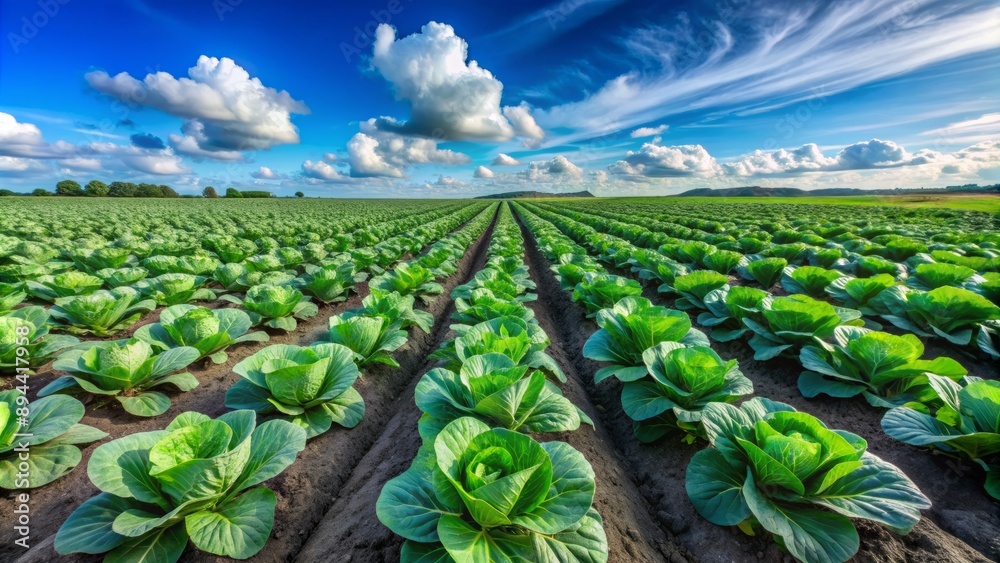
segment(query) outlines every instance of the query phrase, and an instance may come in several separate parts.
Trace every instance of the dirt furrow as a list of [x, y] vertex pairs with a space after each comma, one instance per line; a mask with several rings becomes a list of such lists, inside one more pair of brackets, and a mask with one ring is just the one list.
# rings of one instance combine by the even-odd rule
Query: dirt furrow
[[[613, 378], [595, 386], [590, 375], [603, 366], [582, 356], [583, 345], [598, 326], [585, 318], [583, 309], [571, 301], [569, 293], [562, 290], [529, 230], [522, 223], [530, 266], [537, 277], [539, 295], [553, 315], [567, 353], [572, 358], [583, 387], [597, 408], [599, 419], [608, 429], [618, 453], [626, 460], [629, 474], [662, 527], [700, 560], [723, 562], [748, 560], [783, 561], [789, 557], [780, 551], [768, 536], [748, 537], [735, 528], [719, 527], [702, 518], [688, 499], [685, 488], [685, 472], [691, 457], [703, 444], [691, 446], [669, 440], [649, 445], [641, 443], [633, 437], [631, 420], [623, 413], [620, 402], [621, 384]], [[961, 535], [970, 543], [976, 541], [977, 550], [938, 527], [933, 518], [925, 518], [907, 537], [900, 537], [870, 523], [857, 521], [862, 545], [856, 561], [986, 561], [985, 553], [995, 560], [997, 533], [990, 534], [992, 513], [976, 501], [961, 520], [950, 514], [949, 525], [971, 530]], [[924, 455], [890, 439], [882, 433], [876, 418], [875, 427], [867, 429], [858, 425], [864, 411], [860, 405], [843, 406], [835, 405], [818, 410], [798, 393], [792, 371], [796, 377], [800, 367], [771, 362], [766, 365], [752, 360], [752, 353], [743, 342], [728, 346], [713, 342], [713, 348], [725, 358], [738, 357], [742, 371], [754, 381], [757, 395], [785, 402], [816, 415], [835, 428], [846, 428], [868, 439], [872, 452], [899, 466], [928, 493], [946, 476], [943, 469], [937, 469], [938, 481], [931, 479], [918, 480], [906, 463]], [[968, 482], [952, 479], [941, 495], [973, 493]], [[841, 417], [825, 416], [835, 409], [843, 409]]]

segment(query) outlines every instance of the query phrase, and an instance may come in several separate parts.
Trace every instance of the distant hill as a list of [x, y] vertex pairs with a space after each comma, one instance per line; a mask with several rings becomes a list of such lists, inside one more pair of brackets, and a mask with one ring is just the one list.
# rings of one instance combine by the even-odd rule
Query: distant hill
[[513, 199], [536, 198], [571, 197], [596, 197], [588, 191], [568, 193], [546, 193], [534, 191], [518, 191], [514, 192], [509, 192], [475, 197], [475, 199]]
[[855, 188], [834, 188], [807, 190], [796, 188], [751, 186], [715, 189], [711, 188], [699, 188], [686, 191], [676, 197], [684, 197], [696, 196], [705, 197], [814, 197], [818, 196], [909, 195], [975, 194], [1000, 194], [1000, 184], [987, 186], [974, 185], [950, 186], [943, 188], [925, 189], [921, 188], [913, 189], [885, 189], [867, 190]]

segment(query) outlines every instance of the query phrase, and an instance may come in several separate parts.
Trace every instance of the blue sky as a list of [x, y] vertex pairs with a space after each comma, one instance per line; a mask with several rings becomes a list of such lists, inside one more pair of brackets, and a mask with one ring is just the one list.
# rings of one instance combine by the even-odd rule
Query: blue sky
[[0, 186], [16, 190], [50, 187], [62, 178], [141, 181], [170, 184], [182, 192], [197, 192], [207, 185], [326, 196], [451, 197], [515, 190], [568, 191], [587, 189], [601, 195], [670, 194], [692, 188], [752, 185], [878, 188], [1000, 182], [1000, 7], [993, 0], [917, 0], [660, 2], [589, 0], [480, 2], [395, 0], [331, 2], [92, 0], [4, 0], [0, 12]]

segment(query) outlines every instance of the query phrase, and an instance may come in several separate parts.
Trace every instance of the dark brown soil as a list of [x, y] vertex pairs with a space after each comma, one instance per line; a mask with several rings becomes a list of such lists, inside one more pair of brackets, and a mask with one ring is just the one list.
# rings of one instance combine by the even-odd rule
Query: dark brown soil
[[[424, 309], [435, 316], [435, 326], [430, 336], [415, 328], [411, 329], [409, 341], [393, 355], [401, 367], [392, 368], [380, 364], [366, 370], [354, 386], [365, 400], [366, 408], [362, 422], [352, 430], [336, 427], [309, 441], [294, 463], [280, 475], [266, 483], [278, 496], [274, 527], [269, 541], [253, 561], [286, 561], [297, 553], [356, 465], [380, 435], [395, 411], [391, 406], [410, 382], [421, 373], [427, 355], [436, 348], [436, 333], [447, 327], [448, 298], [440, 297]], [[98, 409], [90, 409], [82, 421], [109, 433], [111, 439], [134, 433], [162, 429], [179, 413], [195, 410], [215, 417], [229, 410], [224, 405], [225, 392], [240, 377], [231, 371], [234, 365], [264, 347], [279, 343], [306, 345], [326, 337], [329, 317], [348, 309], [361, 306], [361, 301], [368, 293], [367, 282], [355, 285], [358, 292], [344, 302], [321, 307], [318, 315], [300, 323], [294, 332], [271, 331], [271, 342], [239, 345], [229, 349], [229, 360], [223, 364], [195, 365], [189, 370], [200, 382], [199, 387], [189, 392], [173, 394], [171, 409], [159, 417], [148, 419], [133, 417], [114, 404]], [[98, 561], [100, 556], [59, 557], [53, 550], [52, 541], [59, 526], [79, 504], [99, 492], [86, 477], [86, 465], [96, 443], [84, 448], [81, 464], [53, 486], [41, 488], [31, 493], [32, 519], [31, 524], [32, 548], [26, 552], [14, 545], [11, 525], [4, 525], [0, 535], [0, 561], [32, 562], [53, 560]], [[485, 253], [492, 227], [492, 223], [459, 262], [457, 272], [441, 282], [446, 294], [470, 276], [479, 257]], [[56, 377], [49, 367], [31, 379], [36, 391]], [[225, 559], [212, 557], [189, 547], [182, 561]], [[0, 501], [4, 505], [12, 502], [9, 492]]]
[[[946, 465], [944, 459], [897, 442], [884, 434], [879, 424], [882, 414], [862, 401], [806, 400], [797, 390], [796, 379], [801, 367], [794, 359], [763, 363], [752, 360], [753, 351], [743, 342], [713, 343], [713, 347], [725, 358], [738, 358], [742, 372], [754, 382], [757, 395], [786, 402], [825, 421], [830, 427], [847, 429], [866, 438], [871, 452], [900, 467], [935, 504], [909, 536], [901, 537], [869, 522], [855, 521], [861, 535], [861, 547], [855, 561], [977, 561], [1000, 560], [1000, 522], [997, 505], [982, 491], [982, 475], [966, 464]], [[666, 534], [671, 535], [699, 560], [724, 562], [752, 560], [777, 561], [791, 560], [766, 537], [748, 537], [735, 528], [718, 527], [699, 516], [685, 492], [685, 472], [691, 456], [705, 444], [688, 445], [668, 439], [648, 446], [633, 438], [631, 422], [620, 406], [621, 384], [613, 378], [595, 386], [591, 375], [602, 365], [582, 357], [582, 346], [597, 327], [560, 287], [530, 233], [522, 224], [530, 266], [538, 284], [540, 298], [553, 315], [554, 326], [543, 317], [538, 320], [553, 339], [559, 339], [573, 362], [582, 384], [597, 409], [600, 422], [609, 431], [617, 453], [627, 460], [627, 474], [636, 484]], [[670, 305], [656, 295], [655, 287], [644, 292], [663, 305]]]

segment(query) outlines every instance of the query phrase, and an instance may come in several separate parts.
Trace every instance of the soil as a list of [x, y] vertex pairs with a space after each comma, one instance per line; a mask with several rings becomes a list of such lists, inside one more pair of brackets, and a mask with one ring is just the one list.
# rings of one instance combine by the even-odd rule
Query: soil
[[[902, 444], [883, 434], [880, 424], [882, 413], [861, 400], [804, 399], [797, 389], [797, 377], [802, 368], [795, 359], [778, 359], [765, 363], [752, 360], [753, 352], [745, 342], [713, 343], [713, 347], [724, 359], [737, 358], [744, 374], [754, 382], [756, 395], [788, 403], [821, 419], [830, 427], [846, 429], [867, 439], [870, 452], [896, 465], [909, 476], [934, 503], [911, 533], [901, 537], [869, 522], [856, 520], [862, 543], [855, 561], [979, 561], [1000, 560], [1000, 506], [983, 492], [983, 474], [978, 468]], [[636, 484], [663, 529], [699, 560], [724, 562], [749, 560], [790, 561], [790, 556], [781, 552], [767, 536], [748, 537], [737, 529], [719, 527], [702, 518], [690, 503], [685, 490], [685, 474], [689, 459], [705, 444], [687, 445], [668, 438], [650, 446], [633, 438], [631, 421], [620, 406], [621, 385], [614, 377], [595, 386], [590, 375], [603, 366], [582, 356], [582, 346], [598, 327], [559, 285], [529, 231], [523, 225], [529, 262], [542, 300], [553, 314], [554, 327], [543, 317], [538, 320], [554, 340], [559, 337], [578, 374], [583, 374], [582, 384], [598, 410], [600, 423], [609, 430], [618, 454], [628, 461], [628, 475]], [[988, 363], [964, 362], [974, 376], [996, 372]], [[670, 306], [673, 300], [661, 298], [648, 284], [643, 293], [657, 304]], [[928, 344], [929, 356], [945, 353]]]
[[[279, 498], [271, 538], [253, 561], [287, 561], [300, 549], [357, 464], [381, 434], [395, 411], [392, 407], [408, 384], [420, 374], [426, 357], [437, 345], [436, 333], [448, 327], [446, 313], [451, 301], [442, 296], [423, 308], [436, 318], [435, 326], [430, 336], [413, 327], [407, 343], [393, 354], [400, 367], [394, 368], [380, 364], [363, 370], [363, 376], [353, 385], [365, 400], [365, 414], [360, 424], [351, 430], [334, 425], [331, 430], [309, 441], [294, 463], [280, 475], [266, 483]], [[149, 419], [133, 417], [114, 403], [99, 409], [90, 409], [81, 422], [101, 429], [111, 435], [101, 443], [129, 434], [162, 429], [181, 412], [196, 411], [215, 417], [229, 410], [224, 405], [225, 392], [240, 377], [231, 371], [233, 366], [266, 346], [281, 343], [304, 345], [326, 338], [329, 317], [359, 306], [368, 292], [367, 281], [354, 286], [357, 291], [346, 301], [320, 307], [319, 315], [298, 323], [296, 330], [289, 333], [269, 329], [270, 342], [240, 344], [228, 349], [229, 359], [223, 364], [215, 365], [206, 360], [188, 369], [199, 381], [200, 386], [188, 393], [171, 393], [172, 405], [164, 415]], [[101, 556], [76, 555], [69, 557], [57, 556], [51, 544], [60, 525], [79, 504], [98, 493], [87, 477], [86, 464], [97, 443], [82, 447], [83, 459], [77, 467], [54, 486], [31, 491], [31, 549], [25, 552], [13, 544], [12, 526], [4, 525], [0, 535], [0, 561], [36, 562], [45, 561], [99, 561]], [[457, 272], [441, 282], [446, 294], [473, 274], [478, 257], [484, 255], [493, 228], [492, 223], [459, 261]], [[32, 387], [37, 390], [58, 376], [47, 366], [32, 378]], [[229, 560], [205, 554], [189, 546], [181, 561]], [[12, 504], [11, 492], [4, 492], [0, 505]], [[140, 322], [145, 325], [159, 316], [155, 310]]]

